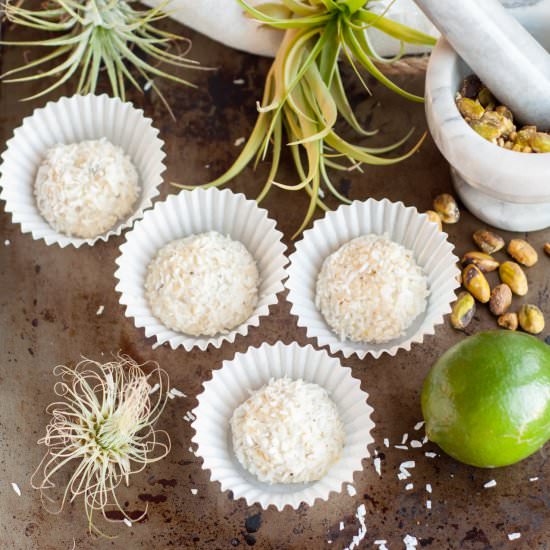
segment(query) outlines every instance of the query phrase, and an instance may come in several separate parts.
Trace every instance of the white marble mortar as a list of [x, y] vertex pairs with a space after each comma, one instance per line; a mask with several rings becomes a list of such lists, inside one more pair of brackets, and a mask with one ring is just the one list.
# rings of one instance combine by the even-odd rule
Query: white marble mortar
[[[473, 73], [454, 51], [445, 39], [440, 39], [432, 53], [426, 77], [426, 114], [430, 131], [438, 147], [451, 166], [451, 173], [457, 193], [467, 208], [477, 217], [494, 227], [514, 231], [532, 231], [550, 227], [550, 154], [528, 154], [509, 151], [488, 142], [471, 129], [461, 116], [455, 104], [455, 97], [464, 77]], [[550, 25], [550, 8], [547, 0], [539, 1], [530, 9], [518, 14], [518, 18], [546, 49], [550, 51], [550, 34], [547, 30]]]

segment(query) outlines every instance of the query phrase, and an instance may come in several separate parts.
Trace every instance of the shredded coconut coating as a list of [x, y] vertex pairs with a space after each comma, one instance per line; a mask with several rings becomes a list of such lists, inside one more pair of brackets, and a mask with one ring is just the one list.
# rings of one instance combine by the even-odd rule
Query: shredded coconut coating
[[316, 288], [316, 305], [333, 331], [343, 340], [347, 339], [354, 342], [383, 343], [403, 336], [412, 323], [426, 308], [429, 293], [427, 280], [421, 268], [416, 264], [411, 251], [383, 236], [369, 234], [351, 240], [325, 259], [318, 277]]
[[193, 336], [212, 336], [230, 331], [249, 319], [253, 313], [258, 301], [259, 273], [255, 260], [242, 243], [215, 232], [189, 236], [169, 243], [161, 248], [148, 267], [145, 284], [146, 297], [154, 314], [168, 328]]
[[58, 144], [48, 150], [37, 172], [34, 190], [38, 208], [41, 214], [56, 231], [72, 237], [91, 238], [99, 236], [112, 228], [131, 213], [140, 193], [138, 174], [128, 155], [119, 147], [102, 138], [67, 145]]
[[252, 392], [250, 397], [235, 410], [230, 422], [232, 431], [233, 449], [242, 466], [261, 481], [268, 483], [306, 483], [321, 479], [341, 455], [345, 440], [345, 431], [336, 406], [325, 389], [316, 384], [287, 378], [272, 379], [259, 390]]

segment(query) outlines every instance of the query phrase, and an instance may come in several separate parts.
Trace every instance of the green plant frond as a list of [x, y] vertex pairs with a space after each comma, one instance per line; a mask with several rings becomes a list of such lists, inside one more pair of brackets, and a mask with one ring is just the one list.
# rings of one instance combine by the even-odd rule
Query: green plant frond
[[322, 179], [326, 186], [333, 195], [336, 198], [340, 201], [346, 204], [351, 204], [351, 201], [340, 193], [338, 191], [334, 186], [326, 170], [326, 163], [325, 159], [321, 156], [320, 163], [320, 171]]
[[61, 56], [70, 51], [72, 48], [70, 45], [65, 47], [61, 47], [55, 50], [49, 54], [45, 56], [36, 59], [30, 62], [23, 66], [12, 69], [0, 75], [0, 79], [4, 79], [4, 78], [13, 74], [19, 73], [48, 62]]
[[319, 13], [319, 7], [315, 6], [299, 0], [282, 0], [282, 4], [295, 14], [301, 16], [305, 16], [314, 14]]
[[412, 101], [423, 102], [424, 99], [401, 88], [392, 81], [378, 69], [362, 48], [361, 44], [364, 39], [363, 33], [349, 29], [344, 29], [344, 38], [349, 49], [354, 56], [363, 66], [368, 72], [388, 88], [402, 96]]
[[393, 37], [401, 41], [413, 44], [433, 46], [437, 42], [434, 37], [390, 19], [373, 13], [364, 9], [356, 12], [356, 18], [361, 21], [368, 24]]
[[244, 0], [236, 0], [246, 11], [253, 18], [274, 28], [283, 29], [300, 29], [322, 25], [328, 21], [331, 17], [330, 14], [312, 15], [289, 19], [276, 18], [265, 15], [259, 10], [249, 4]]
[[331, 88], [331, 94], [336, 104], [338, 111], [351, 128], [355, 130], [359, 134], [366, 137], [374, 136], [378, 133], [378, 129], [372, 130], [367, 130], [362, 127], [358, 121], [350, 105], [346, 94], [344, 88], [339, 70], [337, 70]]
[[267, 17], [274, 19], [286, 19], [290, 17], [293, 12], [282, 4], [273, 2], [267, 2], [258, 4], [254, 7]]
[[260, 203], [267, 196], [277, 174], [279, 165], [282, 145], [282, 120], [279, 118], [274, 128], [273, 136], [272, 155], [272, 160], [270, 170], [265, 184], [263, 188], [256, 198], [257, 202]]
[[335, 20], [327, 24], [323, 32], [326, 36], [326, 40], [320, 54], [318, 63], [321, 76], [326, 85], [330, 88], [334, 73], [337, 69], [338, 59], [341, 48], [338, 37], [339, 33], [339, 20]]

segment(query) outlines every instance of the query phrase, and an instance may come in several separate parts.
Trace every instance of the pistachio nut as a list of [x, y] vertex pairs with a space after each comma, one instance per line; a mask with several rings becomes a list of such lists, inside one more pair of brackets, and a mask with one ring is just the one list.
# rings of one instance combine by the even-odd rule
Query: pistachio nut
[[486, 111], [480, 120], [483, 123], [489, 124], [495, 126], [499, 131], [499, 136], [508, 136], [516, 130], [516, 129], [511, 119], [496, 111]]
[[496, 112], [505, 117], [513, 121], [513, 115], [510, 109], [504, 105], [500, 105], [495, 108], [495, 112]]
[[494, 104], [496, 100], [490, 91], [486, 86], [482, 86], [478, 94], [478, 100], [484, 108], [491, 104]]
[[510, 288], [507, 284], [501, 283], [493, 288], [490, 299], [489, 304], [490, 311], [496, 316], [500, 316], [507, 312], [512, 302], [512, 292]]
[[469, 292], [465, 291], [459, 294], [456, 301], [453, 306], [450, 321], [453, 328], [460, 330], [464, 330], [470, 323], [475, 313], [476, 307], [474, 298]]
[[483, 115], [485, 111], [484, 107], [476, 100], [471, 99], [464, 97], [460, 97], [456, 102], [458, 108], [461, 114], [465, 119], [472, 120], [476, 120], [480, 119]]
[[545, 253], [550, 256], [550, 242], [546, 242], [548, 243], [545, 243], [543, 248]]
[[535, 136], [536, 132], [536, 126], [525, 126], [519, 130], [515, 135], [511, 134], [510, 137], [514, 141], [514, 145], [520, 147], [520, 151], [524, 146], [530, 146], [531, 139]]
[[469, 264], [464, 269], [462, 273], [463, 286], [479, 301], [486, 304], [490, 299], [491, 292], [489, 284], [483, 273], [481, 271], [475, 264]]
[[520, 308], [518, 316], [520, 327], [525, 331], [532, 334], [539, 334], [544, 330], [545, 324], [544, 316], [541, 311], [537, 306], [530, 304], [525, 304]]
[[514, 331], [517, 330], [518, 324], [518, 315], [514, 312], [509, 312], [499, 316], [497, 320], [498, 325], [506, 329]]
[[433, 203], [434, 209], [439, 215], [443, 223], [449, 224], [453, 224], [458, 222], [460, 218], [460, 212], [456, 201], [452, 195], [445, 193], [439, 195], [435, 198]]
[[517, 263], [510, 261], [505, 261], [499, 267], [499, 274], [501, 281], [509, 286], [513, 293], [520, 296], [524, 296], [528, 291], [528, 283], [525, 274], [521, 268]]
[[483, 120], [474, 120], [470, 122], [470, 127], [482, 137], [487, 140], [491, 142], [495, 142], [502, 134], [502, 133], [498, 126], [489, 123]]
[[534, 248], [529, 243], [522, 239], [513, 239], [509, 242], [507, 250], [509, 254], [519, 263], [528, 267], [535, 265], [538, 260], [538, 255]]
[[482, 252], [474, 251], [470, 251], [465, 254], [462, 259], [462, 265], [465, 266], [471, 264], [475, 265], [483, 272], [491, 272], [495, 270], [499, 267], [500, 263], [490, 255]]
[[429, 221], [433, 223], [436, 223], [440, 231], [442, 231], [443, 230], [442, 225], [442, 221], [440, 215], [436, 212], [432, 210], [428, 210], [424, 213], [427, 215]]
[[531, 137], [529, 145], [536, 153], [545, 153], [550, 152], [550, 134], [545, 133], [541, 132], [537, 132]]
[[500, 250], [505, 246], [505, 242], [503, 238], [499, 235], [491, 231], [483, 229], [476, 231], [473, 235], [473, 239], [476, 244], [480, 249], [482, 251], [487, 254], [492, 254]]

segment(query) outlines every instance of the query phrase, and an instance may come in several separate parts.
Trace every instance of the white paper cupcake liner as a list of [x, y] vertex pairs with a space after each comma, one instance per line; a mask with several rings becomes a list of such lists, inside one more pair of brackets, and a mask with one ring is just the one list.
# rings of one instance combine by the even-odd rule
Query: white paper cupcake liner
[[[360, 389], [360, 381], [352, 377], [351, 369], [342, 366], [337, 358], [330, 357], [325, 350], [316, 350], [310, 345], [302, 347], [295, 343], [288, 345], [278, 342], [273, 345], [264, 343], [258, 348], [250, 348], [244, 353], [237, 353], [231, 361], [224, 361], [222, 368], [213, 372], [212, 379], [203, 384], [204, 390], [198, 397], [198, 406], [192, 411], [196, 418], [192, 424], [195, 434], [192, 440], [198, 447], [196, 454], [203, 459], [203, 469], [211, 471], [211, 480], [220, 482], [222, 491], [232, 491], [235, 499], [244, 498], [249, 506], [258, 502], [264, 509], [272, 505], [281, 511], [286, 505], [297, 508], [302, 502], [312, 506], [317, 499], [327, 500], [331, 492], [340, 492], [344, 483], [353, 483], [353, 473], [362, 469], [362, 460], [369, 456], [368, 447], [373, 441], [371, 434], [374, 424], [370, 417], [372, 409], [367, 402], [368, 395]], [[261, 482], [241, 466], [233, 450], [230, 420], [235, 409], [249, 397], [251, 391], [258, 390], [272, 378], [277, 379], [285, 376], [294, 379], [302, 379], [325, 388], [336, 405], [345, 428], [345, 445], [341, 457], [318, 482], [298, 484], [269, 484]]]
[[[166, 201], [157, 203], [131, 231], [126, 234], [126, 241], [120, 248], [121, 254], [116, 261], [119, 267], [114, 276], [119, 280], [115, 289], [121, 293], [120, 303], [126, 306], [126, 317], [133, 317], [136, 327], [145, 329], [146, 337], [156, 336], [158, 346], [168, 341], [173, 350], [182, 345], [187, 350], [197, 347], [204, 351], [209, 345], [220, 347], [224, 341], [234, 342], [237, 335], [245, 336], [251, 326], [258, 326], [262, 316], [268, 315], [270, 305], [277, 303], [277, 294], [284, 289], [283, 281], [286, 277], [285, 267], [289, 261], [285, 255], [286, 247], [282, 242], [282, 233], [275, 229], [276, 223], [267, 216], [267, 211], [258, 207], [256, 202], [226, 189], [221, 191], [215, 188], [185, 191], [169, 196]], [[209, 231], [216, 231], [244, 244], [257, 263], [260, 276], [259, 299], [253, 315], [231, 332], [214, 336], [195, 337], [171, 330], [153, 315], [145, 295], [144, 284], [148, 265], [161, 247], [173, 240]]]
[[[24, 119], [21, 126], [16, 129], [2, 156], [2, 165], [0, 169], [0, 198], [6, 202], [5, 210], [11, 213], [13, 222], [21, 224], [22, 233], [31, 233], [35, 240], [42, 239], [49, 245], [56, 243], [61, 247], [72, 245], [78, 248], [84, 244], [92, 245], [99, 240], [105, 241], [113, 235], [120, 235], [122, 231], [143, 215], [143, 211], [151, 206], [153, 198], [158, 195], [163, 173], [165, 169], [163, 143], [158, 136], [158, 130], [153, 127], [151, 119], [144, 117], [143, 111], [121, 101], [103, 94], [99, 96], [92, 95], [65, 97], [35, 110], [32, 115]], [[133, 214], [109, 231], [97, 237], [87, 239], [68, 236], [55, 231], [41, 215], [37, 207], [33, 191], [37, 169], [44, 158], [46, 150], [59, 143], [69, 144], [103, 137], [123, 149], [130, 157], [138, 172], [141, 194], [134, 208]]]
[[[454, 247], [447, 239], [447, 235], [439, 231], [437, 225], [429, 220], [425, 214], [421, 214], [413, 207], [406, 207], [401, 202], [393, 203], [386, 199], [379, 201], [369, 199], [363, 202], [355, 201], [350, 205], [344, 205], [314, 223], [313, 227], [304, 233], [302, 240], [296, 244], [296, 250], [290, 257], [291, 264], [288, 269], [289, 276], [285, 286], [289, 289], [288, 298], [292, 305], [291, 311], [298, 319], [298, 325], [307, 329], [307, 336], [316, 339], [319, 346], [328, 346], [332, 353], [341, 352], [346, 358], [354, 354], [363, 359], [368, 353], [377, 359], [385, 352], [392, 356], [400, 349], [410, 350], [412, 343], [421, 343], [425, 335], [433, 335], [437, 324], [442, 324], [444, 315], [451, 311], [451, 304], [455, 299], [455, 289], [460, 286], [456, 278], [459, 273], [456, 263], [458, 259], [452, 252]], [[379, 235], [387, 234], [389, 238], [413, 252], [414, 259], [427, 276], [429, 291], [425, 313], [418, 316], [403, 336], [385, 343], [373, 344], [342, 341], [332, 330], [315, 304], [316, 281], [324, 259], [351, 239], [371, 233]]]

